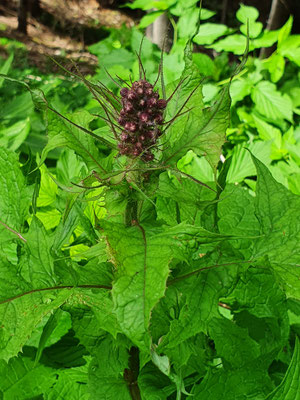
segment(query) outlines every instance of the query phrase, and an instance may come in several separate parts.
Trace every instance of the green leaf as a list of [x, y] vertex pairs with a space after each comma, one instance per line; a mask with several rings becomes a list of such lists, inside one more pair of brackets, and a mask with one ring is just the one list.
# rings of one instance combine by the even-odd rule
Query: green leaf
[[[212, 48], [218, 52], [226, 51], [228, 52], [232, 52], [237, 55], [241, 55], [245, 53], [245, 49], [247, 48], [247, 37], [244, 35], [237, 34], [233, 34], [220, 40], [213, 44], [207, 47]], [[263, 34], [256, 38], [251, 40], [249, 44], [249, 51], [253, 51], [255, 48], [268, 47], [272, 46], [277, 40], [278, 36], [278, 31], [264, 31]]]
[[[227, 183], [224, 191], [223, 189], [218, 206], [218, 216], [219, 218], [218, 225], [220, 233], [233, 234], [231, 235], [253, 237], [258, 236], [260, 232], [258, 220], [255, 215], [255, 210], [254, 199], [245, 188]], [[250, 239], [248, 240], [238, 241], [232, 242], [232, 246], [241, 250], [247, 259], [251, 258], [253, 245], [253, 241]]]
[[230, 94], [232, 101], [232, 105], [233, 105], [239, 101], [243, 100], [244, 98], [245, 97], [251, 93], [251, 91], [252, 83], [245, 79], [237, 79], [232, 82], [230, 86]]
[[[48, 121], [48, 132], [49, 140], [47, 145], [43, 150], [41, 158], [41, 163], [45, 160], [49, 151], [57, 147], [67, 146], [73, 150], [82, 157], [89, 169], [101, 169], [99, 162], [100, 158], [98, 150], [94, 143], [94, 139], [87, 133], [78, 128], [68, 121], [61, 118], [51, 111], [49, 110], [47, 115]], [[79, 126], [81, 126], [85, 129], [89, 129], [89, 123], [95, 118], [86, 111], [79, 111], [69, 116], [71, 121]]]
[[[61, 214], [58, 210], [54, 208], [49, 208], [51, 209], [43, 209], [42, 211], [38, 211], [36, 212], [36, 216], [42, 223], [46, 230], [50, 230], [56, 227], [59, 223], [61, 219]], [[30, 217], [28, 220], [29, 224], [30, 222]]]
[[257, 38], [256, 38], [251, 41], [253, 48], [269, 47], [271, 46], [278, 40], [279, 30], [270, 31], [266, 30], [264, 30], [262, 34]]
[[60, 318], [63, 312], [63, 311], [59, 308], [54, 311], [54, 312], [49, 318], [43, 329], [38, 346], [36, 354], [35, 363], [37, 364], [39, 361], [42, 354], [43, 350], [46, 346], [48, 340], [52, 334], [58, 324]]
[[105, 232], [112, 252], [116, 269], [116, 276], [113, 286], [112, 294], [115, 306], [115, 310], [118, 321], [124, 333], [136, 344], [147, 349], [150, 345], [150, 340], [148, 332], [151, 310], [164, 294], [166, 287], [166, 282], [169, 271], [169, 262], [173, 256], [171, 246], [175, 242], [172, 237], [156, 234], [138, 227], [125, 228], [121, 225], [117, 224], [110, 224], [106, 222], [104, 225]]
[[288, 20], [279, 31], [278, 38], [278, 49], [280, 53], [280, 50], [281, 46], [284, 47], [283, 43], [289, 36], [290, 35], [293, 23], [293, 17], [291, 14]]
[[[63, 309], [59, 309], [58, 308], [59, 312], [54, 311], [54, 314], [46, 315], [41, 322], [35, 329], [33, 333], [29, 339], [26, 343], [26, 346], [29, 346], [38, 348], [43, 334], [47, 324], [51, 320], [53, 315], [57, 315], [55, 316], [59, 318], [55, 318], [57, 323], [49, 337], [47, 334], [47, 339], [46, 344], [43, 338], [44, 345], [43, 349], [50, 346], [57, 342], [71, 329], [72, 325], [71, 317], [69, 313], [61, 310]], [[35, 356], [37, 357], [37, 352]]]
[[153, 308], [164, 294], [166, 289], [166, 282], [169, 272], [169, 264], [173, 257], [181, 258], [184, 247], [181, 243], [192, 238], [207, 243], [224, 240], [225, 236], [209, 232], [201, 227], [181, 224], [173, 228], [163, 229], [150, 229], [144, 228], [139, 225], [126, 228], [121, 224], [115, 224], [102, 221], [101, 225], [104, 229], [116, 270], [115, 277], [113, 284], [112, 295], [115, 307], [115, 312], [122, 331], [138, 346], [148, 351], [150, 346], [149, 325], [151, 312]]
[[77, 178], [83, 176], [87, 176], [87, 171], [85, 165], [81, 160], [75, 153], [75, 152], [69, 149], [65, 149], [61, 154], [57, 163], [56, 169], [57, 179], [64, 184], [68, 185]]
[[[208, 327], [211, 320], [215, 317], [219, 316], [218, 306], [219, 298], [227, 293], [235, 280], [237, 269], [235, 261], [231, 266], [232, 256], [224, 256], [226, 249], [222, 249], [222, 258], [218, 257], [217, 250], [213, 257], [202, 255], [199, 261], [194, 262], [193, 267], [193, 271], [199, 271], [199, 273], [187, 273], [185, 279], [179, 278], [186, 274], [182, 273], [175, 279], [170, 289], [167, 290], [164, 302], [168, 302], [166, 308], [169, 314], [171, 309], [177, 316], [176, 318], [164, 315], [161, 317], [164, 319], [171, 318], [169, 332], [165, 332], [160, 340], [159, 350], [162, 351], [166, 348], [172, 348], [177, 346], [184, 341], [200, 332], [208, 333]], [[227, 266], [214, 269], [211, 265], [218, 265], [224, 262]], [[172, 288], [174, 284], [176, 288], [176, 292], [175, 303], [172, 297], [173, 293]], [[204, 270], [207, 265], [213, 269], [209, 271]]]
[[[0, 74], [7, 74], [10, 68], [14, 58], [14, 54], [12, 52], [9, 57], [6, 60], [0, 69]], [[4, 77], [0, 78], [0, 88], [1, 88], [4, 82]]]
[[[264, 369], [268, 368], [274, 358], [286, 344], [289, 336], [289, 320], [287, 311], [286, 298], [285, 294], [277, 283], [275, 274], [264, 263], [257, 262], [257, 267], [251, 267], [241, 274], [240, 279], [228, 298], [224, 298], [221, 300], [230, 306], [235, 325], [247, 330], [247, 333], [254, 342], [260, 346], [248, 344], [244, 352], [249, 350], [248, 356], [244, 353], [244, 359], [250, 361], [254, 359], [254, 354], [257, 359], [257, 365], [261, 365]], [[224, 343], [220, 342], [220, 346], [224, 346], [224, 351], [229, 352], [233, 350], [227, 357], [229, 362], [234, 363], [234, 348], [232, 349], [231, 334], [224, 333]], [[250, 352], [250, 346], [255, 347], [255, 352]], [[235, 352], [240, 351], [236, 347]], [[239, 368], [238, 363], [234, 367]], [[233, 328], [228, 330], [229, 333]], [[243, 337], [242, 331], [240, 332]]]
[[[18, 354], [37, 325], [38, 325], [45, 315], [59, 307], [70, 297], [71, 293], [68, 289], [57, 291], [53, 290], [46, 293], [32, 292], [26, 293], [20, 283], [16, 284], [21, 279], [15, 275], [13, 279], [16, 281], [15, 285], [19, 289], [13, 293], [18, 297], [14, 299], [13, 296], [4, 294], [1, 287], [1, 298], [6, 297], [4, 301], [0, 305], [0, 320], [1, 326], [0, 337], [1, 341], [0, 348], [0, 358], [7, 361], [12, 357]], [[2, 265], [0, 270], [3, 271]]]
[[2, 359], [0, 362], [0, 392], [3, 396], [3, 400], [29, 399], [41, 395], [53, 385], [56, 379], [56, 372], [54, 369], [41, 365], [35, 366], [33, 361], [28, 357], [20, 357], [11, 359], [7, 365]]
[[201, 25], [199, 33], [193, 38], [194, 42], [200, 45], [207, 45], [211, 44], [218, 38], [229, 33], [228, 27], [224, 25], [220, 24], [210, 23], [205, 23]]
[[280, 130], [269, 124], [259, 117], [253, 113], [252, 117], [254, 121], [259, 134], [262, 140], [268, 141], [272, 141], [271, 152], [270, 157], [273, 159], [281, 159], [287, 151], [284, 151], [284, 149], [282, 149], [282, 134]]
[[[9, 150], [0, 147], [0, 184], [1, 188], [0, 195], [0, 221], [6, 224], [10, 228], [15, 230], [20, 233], [29, 211], [30, 197], [30, 193], [28, 189], [25, 185], [25, 179], [19, 167], [18, 156]], [[4, 227], [0, 225], [1, 236], [3, 234], [4, 240], [11, 239], [12, 237], [17, 238], [17, 236], [8, 235], [8, 230], [4, 231]]]
[[138, 383], [143, 399], [152, 400], [167, 400], [168, 396], [175, 391], [175, 386], [171, 384], [171, 382], [169, 378], [161, 373], [159, 370], [150, 363], [148, 363], [141, 371], [138, 378]]
[[255, 22], [259, 16], [258, 10], [256, 8], [249, 6], [245, 6], [244, 4], [240, 4], [240, 7], [236, 14], [237, 19], [244, 24], [240, 26], [240, 30], [246, 37], [248, 34], [248, 25], [249, 27], [249, 36], [251, 39], [255, 38], [260, 35], [261, 31], [262, 31], [263, 25], [261, 22]]
[[139, 26], [140, 29], [145, 28], [154, 22], [159, 16], [163, 14], [163, 11], [155, 11], [145, 15], [140, 21]]
[[299, 196], [293, 194], [281, 184], [276, 182], [264, 164], [252, 155], [252, 158], [257, 170], [258, 179], [256, 189], [256, 214], [261, 226], [261, 234], [264, 236], [256, 242], [255, 253], [256, 257], [267, 256], [278, 279], [285, 289], [288, 296], [299, 298], [300, 280], [300, 272], [298, 267], [300, 263], [299, 249], [300, 237], [300, 226], [299, 221], [295, 217], [298, 213], [300, 202]]
[[292, 35], [288, 37], [287, 37], [283, 43], [282, 44], [279, 50], [278, 50], [282, 56], [286, 57], [292, 61], [296, 63], [296, 65], [300, 66], [300, 35]]
[[91, 355], [97, 355], [97, 347], [101, 339], [107, 336], [107, 333], [101, 329], [98, 322], [90, 308], [89, 308], [84, 305], [78, 305], [75, 307], [66, 307], [70, 313], [72, 317], [72, 327], [75, 332], [75, 337], [79, 339], [81, 344], [88, 350]]
[[240, 8], [239, 9], [236, 13], [236, 18], [241, 22], [244, 24], [247, 24], [247, 21], [254, 21], [259, 17], [259, 13], [257, 9], [255, 7], [247, 6], [243, 4], [240, 4]]
[[85, 364], [86, 362], [84, 358], [88, 353], [86, 349], [80, 344], [78, 339], [74, 337], [74, 331], [70, 330], [56, 343], [44, 349], [43, 354], [41, 361], [49, 365], [53, 366], [57, 368], [71, 368], [81, 366]]
[[283, 75], [285, 67], [285, 62], [284, 58], [281, 54], [273, 53], [266, 61], [263, 66], [266, 67], [270, 73], [271, 78], [272, 82], [276, 83], [280, 80]]
[[128, 366], [128, 362], [129, 354], [127, 348], [121, 343], [112, 342], [111, 338], [109, 337], [100, 342], [97, 347], [97, 356], [93, 358], [89, 371], [89, 375], [88, 388], [93, 398], [108, 400], [131, 400], [132, 398], [128, 387], [123, 375], [125, 370]]
[[[195, 8], [192, 7], [185, 10], [185, 12], [180, 17], [177, 23], [177, 26], [179, 37], [184, 38], [188, 38], [195, 34], [199, 18], [199, 9]], [[202, 27], [202, 25], [200, 30], [201, 32]]]
[[115, 337], [121, 330], [119, 324], [117, 320], [113, 302], [112, 303], [111, 293], [106, 289], [97, 289], [96, 293], [92, 291], [88, 292], [87, 291], [83, 292], [78, 295], [78, 303], [82, 302], [91, 308], [98, 325], [98, 327], [110, 333]]
[[4, 128], [0, 130], [0, 145], [5, 147], [13, 151], [16, 151], [26, 139], [29, 133], [31, 128], [30, 119], [26, 117], [26, 119], [17, 122], [11, 126]]
[[297, 336], [292, 360], [287, 371], [283, 380], [279, 386], [271, 393], [267, 396], [265, 400], [300, 400], [300, 348], [299, 339]]
[[88, 380], [88, 375], [87, 366], [82, 366], [80, 367], [75, 367], [63, 370], [57, 370], [59, 373], [58, 379], [52, 387], [44, 393], [44, 400], [90, 400], [90, 395], [87, 384]]
[[29, 231], [24, 235], [27, 240], [26, 246], [27, 252], [27, 256], [24, 256], [20, 263], [22, 267], [21, 275], [35, 287], [43, 287], [52, 286], [57, 283], [54, 272], [54, 262], [50, 253], [50, 249], [53, 239], [47, 235], [47, 233], [41, 222], [35, 216], [31, 223]]
[[176, 211], [176, 202], [172, 199], [167, 199], [161, 196], [157, 196], [156, 202], [156, 206], [157, 220], [162, 220], [166, 222], [167, 224], [172, 226], [177, 224]]
[[[212, 107], [205, 108], [202, 113], [190, 111], [187, 116], [182, 116], [179, 120], [174, 122], [172, 128], [168, 133], [171, 137], [169, 145], [164, 152], [164, 157], [166, 162], [172, 161], [173, 163], [183, 156], [188, 150], [192, 150], [198, 155], [204, 155], [214, 170], [218, 163], [221, 152], [221, 148], [225, 140], [225, 133], [229, 123], [230, 98], [228, 87], [225, 87], [220, 94], [218, 99]], [[193, 106], [193, 101], [188, 105]], [[200, 107], [197, 103], [195, 107]]]
[[194, 53], [193, 56], [193, 60], [195, 64], [198, 68], [200, 73], [205, 76], [212, 76], [214, 79], [217, 72], [217, 69], [212, 59], [207, 55], [203, 53]]
[[[251, 157], [248, 151], [241, 145], [236, 145], [233, 151], [232, 159], [227, 178], [228, 183], [235, 183], [242, 182], [246, 177], [250, 177], [256, 175], [256, 171], [255, 167], [251, 161]], [[271, 142], [256, 141], [250, 144], [248, 148], [256, 157], [266, 164], [270, 164], [271, 160], [270, 158], [271, 150]]]
[[136, 9], [139, 8], [143, 10], [148, 10], [152, 8], [155, 8], [159, 10], [163, 10], [167, 9], [173, 5], [176, 1], [177, 0], [150, 0], [152, 1], [146, 0], [136, 0], [132, 3], [125, 3], [126, 7], [128, 7], [132, 9]]
[[209, 325], [209, 335], [214, 341], [218, 355], [221, 357], [224, 362], [229, 362], [230, 368], [243, 369], [250, 362], [256, 359], [260, 356], [260, 348], [259, 343], [252, 338], [250, 336], [247, 328], [243, 328], [237, 325], [236, 323], [225, 318], [213, 318]]
[[44, 207], [50, 205], [55, 202], [57, 193], [58, 193], [58, 187], [51, 177], [45, 165], [40, 166], [41, 178], [39, 194], [37, 200], [37, 206], [40, 207]]
[[167, 173], [160, 174], [159, 183], [157, 194], [165, 198], [168, 203], [168, 207], [172, 207], [172, 202], [176, 201], [179, 206], [179, 214], [176, 210], [176, 205], [173, 204], [173, 208], [174, 212], [172, 216], [173, 220], [184, 222], [184, 221], [193, 224], [201, 214], [204, 207], [208, 204], [216, 197], [214, 192], [186, 177], [181, 178], [179, 174], [175, 177]]
[[261, 81], [254, 87], [251, 93], [252, 99], [256, 105], [257, 110], [262, 114], [269, 118], [275, 120], [279, 118], [285, 119], [292, 122], [292, 116], [293, 110], [292, 102], [288, 96], [284, 96], [276, 90], [276, 86], [270, 82], [266, 81]]
[[[263, 24], [260, 22], [258, 22], [250, 21], [249, 26], [249, 36], [251, 39], [256, 38], [259, 36], [263, 28]], [[248, 29], [247, 25], [241, 25], [240, 30], [245, 36], [247, 36], [248, 30]]]
[[[221, 40], [220, 40], [213, 44], [207, 47], [212, 48], [218, 52], [226, 51], [228, 52], [232, 52], [237, 55], [241, 55], [244, 53], [247, 46], [247, 38], [243, 35], [237, 34], [233, 34]], [[249, 48], [250, 52], [252, 49], [251, 42], [250, 44], [250, 50]]]
[[240, 400], [246, 398], [249, 400], [265, 400], [266, 395], [272, 386], [267, 371], [263, 371], [255, 365], [252, 365], [246, 368], [235, 370], [226, 370], [223, 368], [211, 370], [211, 368], [201, 383], [196, 385], [193, 393], [194, 395], [193, 400], [201, 400], [205, 398], [207, 400]]

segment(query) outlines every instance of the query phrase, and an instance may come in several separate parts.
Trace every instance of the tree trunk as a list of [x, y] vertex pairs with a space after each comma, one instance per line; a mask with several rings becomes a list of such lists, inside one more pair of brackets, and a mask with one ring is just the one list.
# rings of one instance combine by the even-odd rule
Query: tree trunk
[[[288, 1], [276, 0], [272, 0], [272, 2], [268, 20], [266, 28], [266, 30], [274, 30], [278, 29], [285, 23], [288, 18], [290, 11]], [[260, 52], [260, 58], [266, 58], [270, 56], [273, 52], [275, 50], [275, 46], [271, 46], [273, 47], [266, 48], [262, 48]]]
[[18, 26], [17, 30], [22, 33], [27, 35], [27, 16], [28, 10], [29, 0], [20, 0], [18, 12]]
[[31, 15], [36, 18], [40, 16], [42, 11], [41, 8], [40, 4], [40, 0], [31, 0], [30, 11]]
[[165, 12], [164, 14], [160, 15], [153, 23], [146, 28], [146, 35], [153, 43], [158, 45], [158, 47], [162, 49], [162, 48], [164, 44], [164, 51], [169, 51], [172, 45], [172, 39], [170, 36], [170, 23], [166, 14]]

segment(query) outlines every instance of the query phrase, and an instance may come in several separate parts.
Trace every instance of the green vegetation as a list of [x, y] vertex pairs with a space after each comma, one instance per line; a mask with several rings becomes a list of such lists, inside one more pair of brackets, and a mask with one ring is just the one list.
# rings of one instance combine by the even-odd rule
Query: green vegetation
[[[44, 74], [30, 67], [18, 68], [13, 60], [24, 50], [20, 44], [7, 40], [3, 42], [10, 56], [0, 64], [0, 251], [0, 396], [3, 400], [28, 399], [178, 400], [182, 399], [209, 400], [294, 400], [299, 398], [300, 320], [300, 224], [298, 216], [300, 207], [299, 35], [291, 35], [292, 17], [279, 31], [267, 32], [257, 20], [257, 9], [242, 6], [237, 14], [241, 32], [205, 21], [215, 13], [202, 9], [202, 27], [195, 37], [199, 12], [194, 1], [186, 2], [184, 15], [181, 1], [157, 1], [155, 12], [140, 20], [143, 28], [165, 10], [174, 17], [175, 43], [161, 63], [161, 52], [145, 38], [139, 60], [139, 50], [143, 35], [138, 29], [114, 31], [104, 40], [88, 48], [99, 57], [99, 68], [94, 76], [83, 77], [75, 66], [69, 74], [63, 67], [59, 74]], [[151, 148], [155, 159], [120, 154], [121, 133], [126, 129], [119, 119], [127, 104], [120, 90], [143, 78], [144, 67], [147, 79], [167, 102], [162, 121], [140, 124], [130, 137], [136, 147], [144, 134], [159, 132]], [[136, 88], [133, 114], [129, 109], [124, 118], [139, 125], [139, 95]], [[194, 52], [190, 37], [198, 44], [217, 52], [214, 58], [202, 52]], [[277, 49], [267, 58], [259, 58], [260, 49], [275, 44]], [[249, 20], [249, 57], [238, 59], [247, 45], [246, 15]], [[142, 7], [145, 2], [135, 1], [131, 7]], [[157, 116], [147, 102], [147, 113]]]

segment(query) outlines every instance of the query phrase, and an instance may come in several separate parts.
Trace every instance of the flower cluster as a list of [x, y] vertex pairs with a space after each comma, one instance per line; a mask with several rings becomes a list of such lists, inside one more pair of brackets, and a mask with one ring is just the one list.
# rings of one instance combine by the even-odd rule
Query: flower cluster
[[120, 90], [122, 106], [118, 120], [119, 125], [123, 128], [119, 136], [120, 141], [118, 145], [120, 153], [132, 157], [141, 156], [142, 161], [152, 161], [154, 157], [152, 150], [158, 138], [161, 134], [160, 126], [163, 122], [163, 111], [166, 107], [167, 103], [165, 99], [159, 99], [159, 94], [154, 89], [153, 85], [143, 79], [133, 82], [131, 87], [125, 87]]

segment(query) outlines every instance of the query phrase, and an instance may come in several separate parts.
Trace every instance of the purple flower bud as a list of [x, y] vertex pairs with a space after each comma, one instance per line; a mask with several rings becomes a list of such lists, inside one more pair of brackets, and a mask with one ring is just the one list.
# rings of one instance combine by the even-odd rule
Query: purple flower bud
[[163, 99], [159, 99], [157, 102], [157, 105], [159, 109], [165, 109], [167, 105], [167, 101]]
[[146, 113], [141, 113], [139, 117], [141, 122], [147, 122], [149, 118], [149, 115]]
[[152, 97], [147, 100], [147, 105], [150, 107], [154, 107], [157, 103], [157, 101], [155, 97]]
[[132, 136], [130, 139], [131, 143], [135, 143], [137, 139], [135, 136]]
[[124, 148], [120, 150], [120, 154], [124, 155], [127, 154], [128, 154], [129, 150], [128, 147], [124, 147]]
[[125, 124], [125, 120], [121, 117], [118, 118], [118, 123], [122, 126], [126, 125]]
[[149, 96], [153, 94], [153, 89], [150, 87], [146, 89], [145, 92], [146, 95]]
[[146, 81], [145, 80], [144, 86], [147, 88], [152, 88], [153, 90], [153, 85], [150, 83]]
[[124, 111], [127, 113], [131, 112], [133, 110], [133, 106], [132, 103], [128, 102], [124, 105]]
[[120, 111], [120, 116], [124, 116], [123, 117], [127, 114], [126, 113], [122, 108]]
[[134, 149], [132, 154], [135, 156], [138, 156], [141, 152], [141, 150], [137, 148]]
[[144, 135], [140, 135], [139, 138], [139, 140], [143, 141], [141, 142], [145, 141], [146, 137]]
[[136, 93], [132, 90], [130, 90], [127, 96], [128, 100], [135, 100], [137, 97]]
[[162, 114], [158, 114], [155, 118], [155, 122], [160, 125], [160, 123], [161, 125], [163, 121], [163, 117]]
[[145, 162], [146, 161], [152, 161], [154, 159], [154, 155], [152, 153], [148, 153], [144, 155]]
[[128, 138], [129, 137], [127, 133], [126, 132], [122, 132], [121, 136], [121, 140], [124, 141], [126, 141]]
[[129, 89], [127, 88], [123, 88], [120, 90], [120, 94], [122, 97], [126, 97], [128, 95]]
[[143, 99], [142, 98], [139, 102], [139, 105], [142, 107], [144, 107], [146, 103], [147, 102]]
[[135, 146], [136, 146], [137, 149], [142, 149], [143, 146], [141, 142], [137, 142]]
[[130, 131], [131, 132], [135, 132], [137, 128], [136, 124], [133, 122], [126, 122], [124, 126], [126, 130]]

